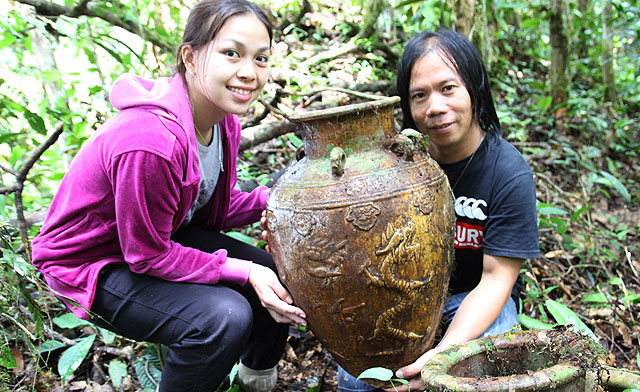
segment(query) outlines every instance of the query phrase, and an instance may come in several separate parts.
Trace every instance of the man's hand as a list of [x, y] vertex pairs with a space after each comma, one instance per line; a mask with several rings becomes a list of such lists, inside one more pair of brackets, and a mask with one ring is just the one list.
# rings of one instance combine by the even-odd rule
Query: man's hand
[[437, 346], [426, 352], [413, 363], [402, 368], [395, 372], [395, 377], [410, 381], [408, 385], [398, 385], [394, 388], [385, 389], [386, 392], [393, 392], [422, 391], [426, 389], [421, 377], [421, 371], [425, 364], [433, 357], [440, 352], [445, 350], [447, 347]]
[[301, 308], [291, 305], [293, 301], [286, 289], [282, 285], [273, 271], [267, 267], [253, 263], [251, 269], [249, 276], [249, 282], [258, 296], [262, 304], [268, 311], [274, 320], [279, 323], [294, 323], [306, 326], [306, 316]]

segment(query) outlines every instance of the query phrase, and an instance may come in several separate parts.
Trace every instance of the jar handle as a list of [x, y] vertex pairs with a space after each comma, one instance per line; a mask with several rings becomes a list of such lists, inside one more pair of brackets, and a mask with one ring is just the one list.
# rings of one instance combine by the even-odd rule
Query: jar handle
[[333, 176], [337, 177], [341, 176], [344, 172], [344, 168], [346, 161], [346, 155], [343, 149], [339, 147], [334, 147], [330, 153], [331, 171]]
[[389, 144], [389, 150], [399, 156], [403, 156], [406, 161], [413, 161], [413, 159], [415, 148], [414, 144], [411, 138], [403, 134], [395, 134]]

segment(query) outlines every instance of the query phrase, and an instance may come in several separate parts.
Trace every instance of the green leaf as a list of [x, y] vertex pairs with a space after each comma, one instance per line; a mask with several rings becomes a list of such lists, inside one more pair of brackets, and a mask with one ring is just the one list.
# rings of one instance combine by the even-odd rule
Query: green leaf
[[225, 391], [223, 392], [242, 392], [241, 388], [237, 382], [236, 381], [238, 370], [238, 363], [236, 363], [231, 370], [229, 374], [229, 379], [230, 387]]
[[540, 19], [535, 18], [537, 19], [529, 19], [525, 20], [521, 23], [520, 24], [520, 28], [524, 28], [535, 27], [539, 25], [541, 21], [540, 20]]
[[303, 141], [293, 133], [289, 133], [291, 134], [287, 134], [287, 136], [289, 140], [293, 145], [296, 149], [297, 148], [303, 144]]
[[549, 330], [553, 328], [555, 324], [546, 323], [544, 322], [524, 314], [518, 314], [517, 318], [521, 325], [530, 330]]
[[622, 279], [618, 277], [614, 277], [609, 280], [608, 283], [612, 285], [616, 285], [619, 286], [623, 284], [623, 283]]
[[30, 272], [34, 271], [34, 267], [29, 263], [25, 261], [22, 257], [13, 253], [7, 253], [5, 259], [7, 262], [13, 269], [17, 274], [23, 277], [29, 275]]
[[4, 367], [8, 369], [16, 368], [17, 367], [17, 363], [15, 358], [13, 354], [7, 345], [5, 343], [0, 349], [0, 366]]
[[127, 365], [121, 360], [116, 358], [109, 362], [108, 367], [108, 373], [112, 384], [114, 388], [119, 389], [121, 388], [122, 379], [128, 375]]
[[148, 344], [142, 356], [136, 360], [134, 366], [137, 377], [142, 387], [149, 390], [154, 391], [159, 384], [161, 377], [162, 361], [160, 357], [160, 353], [155, 344]]
[[634, 303], [634, 304], [639, 303], [640, 303], [640, 294], [631, 294], [633, 295], [628, 295], [620, 299], [621, 302]]
[[608, 185], [616, 190], [629, 202], [631, 201], [631, 197], [628, 191], [624, 185], [620, 181], [620, 180], [611, 174], [605, 171], [600, 171], [601, 175], [608, 180], [609, 184]]
[[590, 208], [588, 207], [590, 206], [584, 206], [575, 211], [571, 216], [570, 222], [575, 222], [579, 217], [581, 215]]
[[604, 293], [590, 293], [585, 295], [582, 299], [583, 302], [596, 303], [607, 303], [608, 299]]
[[374, 367], [365, 370], [359, 375], [357, 379], [365, 378], [381, 380], [382, 381], [390, 381], [393, 376], [393, 371], [389, 369], [381, 367]]
[[74, 328], [82, 326], [92, 326], [92, 324], [88, 321], [80, 319], [71, 313], [66, 313], [61, 316], [56, 317], [52, 320], [58, 327], [63, 328]]
[[113, 332], [108, 330], [100, 327], [97, 328], [100, 332], [103, 340], [105, 344], [110, 345], [114, 341], [116, 336], [118, 336]]
[[553, 98], [550, 96], [546, 96], [548, 97], [541, 97], [538, 102], [538, 106], [541, 110], [542, 112], [546, 112], [551, 105], [553, 101]]
[[38, 348], [38, 352], [41, 354], [47, 352], [53, 351], [59, 348], [61, 348], [67, 346], [63, 343], [56, 340], [50, 340], [43, 342]]
[[226, 233], [226, 235], [231, 237], [235, 239], [246, 243], [252, 245], [254, 244], [255, 240], [251, 237], [239, 232], [233, 231], [231, 231]]
[[425, 0], [405, 0], [401, 2], [394, 8], [400, 8], [405, 6], [410, 5], [417, 3], [420, 3]]
[[551, 217], [549, 220], [553, 225], [558, 233], [562, 235], [566, 233], [568, 228], [567, 223], [566, 221], [560, 218], [556, 217]]
[[565, 210], [545, 203], [540, 203], [537, 208], [539, 214], [567, 214], [569, 213]]
[[596, 336], [580, 319], [576, 313], [575, 313], [565, 305], [553, 300], [548, 299], [545, 303], [549, 311], [555, 319], [559, 324], [565, 324], [572, 325], [577, 332], [583, 332], [589, 336], [595, 341], [598, 342], [598, 338]]
[[28, 122], [31, 128], [37, 132], [43, 135], [47, 133], [46, 127], [43, 118], [38, 115], [32, 112], [25, 108], [23, 114]]
[[6, 31], [4, 37], [1, 41], [0, 39], [0, 49], [10, 46], [16, 41], [16, 38], [14, 36], [7, 32]]
[[75, 370], [79, 367], [87, 355], [92, 346], [97, 335], [91, 335], [82, 339], [76, 344], [64, 351], [61, 356], [58, 363], [58, 372], [62, 378], [62, 382], [64, 383], [68, 377], [72, 375]]

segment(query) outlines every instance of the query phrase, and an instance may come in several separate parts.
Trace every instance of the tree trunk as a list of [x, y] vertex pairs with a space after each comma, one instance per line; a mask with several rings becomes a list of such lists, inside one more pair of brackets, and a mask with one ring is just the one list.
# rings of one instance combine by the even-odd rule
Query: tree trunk
[[385, 6], [385, 2], [382, 0], [363, 0], [364, 8], [366, 9], [366, 13], [364, 17], [364, 24], [361, 30], [358, 34], [358, 38], [368, 37], [375, 33], [375, 29], [377, 21], [383, 10]]
[[569, 87], [571, 80], [569, 73], [568, 64], [569, 51], [568, 50], [568, 32], [566, 0], [552, 0], [551, 8], [550, 29], [551, 51], [551, 91], [554, 105], [561, 105], [567, 102], [569, 93]]
[[456, 31], [470, 38], [472, 37], [472, 30], [474, 26], [475, 14], [475, 1], [469, 0], [449, 0], [449, 5], [451, 9], [453, 26]]
[[[483, 0], [480, 2], [473, 0], [448, 0], [448, 4], [452, 15], [452, 25], [453, 29], [467, 37], [476, 47], [480, 53], [488, 70], [490, 70], [492, 45], [487, 16], [487, 0]], [[480, 6], [480, 9], [475, 9]]]
[[492, 61], [493, 47], [493, 43], [491, 39], [492, 36], [488, 16], [488, 0], [482, 0], [481, 17], [477, 19], [480, 20], [482, 24], [479, 30], [480, 30], [479, 39], [475, 42], [483, 58], [487, 72], [490, 72], [491, 68]]
[[592, 21], [597, 18], [594, 14], [593, 5], [593, 1], [589, 0], [578, 0], [577, 5], [582, 22], [577, 24], [579, 27], [576, 35], [578, 40], [575, 46], [575, 53], [579, 60], [589, 59], [589, 49], [591, 46], [589, 39], [591, 35], [590, 31], [590, 25], [584, 21]]
[[[68, 100], [66, 96], [67, 94], [63, 86], [63, 82], [61, 78], [62, 72], [58, 66], [57, 62], [54, 55], [52, 43], [45, 37], [41, 31], [37, 29], [33, 29], [30, 33], [31, 38], [33, 55], [36, 60], [40, 75], [51, 75], [42, 79], [43, 89], [44, 93], [43, 98], [49, 102], [48, 106], [53, 109], [71, 112]], [[68, 154], [63, 154], [61, 158], [65, 168], [68, 169], [72, 157]], [[67, 138], [65, 134], [61, 134], [59, 138], [63, 145], [67, 146]]]
[[615, 75], [613, 65], [614, 58], [613, 49], [613, 42], [610, 27], [613, 19], [612, 10], [612, 6], [610, 2], [606, 1], [604, 4], [604, 8], [602, 14], [602, 69], [604, 89], [604, 97], [605, 101], [610, 102], [617, 106], [618, 102], [618, 96], [615, 81]]

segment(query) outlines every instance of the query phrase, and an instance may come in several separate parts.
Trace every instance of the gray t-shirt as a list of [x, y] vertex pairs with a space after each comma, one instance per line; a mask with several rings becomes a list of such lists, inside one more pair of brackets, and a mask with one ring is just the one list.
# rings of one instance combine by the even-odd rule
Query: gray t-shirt
[[201, 175], [199, 191], [197, 198], [183, 221], [182, 226], [186, 226], [191, 220], [195, 212], [209, 201], [216, 187], [221, 171], [224, 170], [223, 165], [223, 149], [219, 126], [216, 124], [213, 129], [212, 140], [209, 146], [203, 146], [198, 142], [199, 164]]

